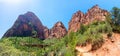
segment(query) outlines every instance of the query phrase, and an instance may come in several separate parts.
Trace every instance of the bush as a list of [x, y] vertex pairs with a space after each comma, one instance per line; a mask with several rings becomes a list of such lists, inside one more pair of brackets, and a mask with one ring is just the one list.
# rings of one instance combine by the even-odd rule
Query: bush
[[[78, 32], [79, 32], [78, 38], [79, 36], [79, 39], [77, 45], [85, 46], [90, 43], [91, 43], [93, 48], [90, 50], [95, 50], [102, 46], [103, 42], [104, 44], [103, 36], [100, 34], [106, 33], [107, 33], [107, 34], [112, 32], [112, 28], [110, 24], [106, 21], [98, 22], [100, 21], [96, 21], [88, 25], [82, 27], [84, 28], [86, 29], [84, 32], [81, 28]], [[83, 31], [82, 33], [80, 32]], [[85, 28], [85, 27], [86, 27], [87, 28]]]
[[21, 56], [22, 55], [27, 56], [27, 55], [31, 56], [35, 56], [35, 54], [29, 53], [30, 52], [20, 51], [20, 50], [15, 48], [13, 44], [12, 45], [13, 42], [8, 39], [10, 38], [6, 39], [2, 39], [0, 43], [0, 56]]

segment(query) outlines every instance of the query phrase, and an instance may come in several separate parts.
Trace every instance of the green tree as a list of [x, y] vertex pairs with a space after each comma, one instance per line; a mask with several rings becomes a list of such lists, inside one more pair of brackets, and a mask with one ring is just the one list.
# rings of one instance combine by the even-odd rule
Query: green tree
[[119, 32], [120, 34], [120, 8], [114, 7], [113, 8], [111, 11], [112, 22], [111, 26], [112, 26], [114, 32]]
[[116, 7], [112, 7], [114, 8], [111, 10], [112, 19], [114, 24], [116, 25], [120, 25], [120, 9]]

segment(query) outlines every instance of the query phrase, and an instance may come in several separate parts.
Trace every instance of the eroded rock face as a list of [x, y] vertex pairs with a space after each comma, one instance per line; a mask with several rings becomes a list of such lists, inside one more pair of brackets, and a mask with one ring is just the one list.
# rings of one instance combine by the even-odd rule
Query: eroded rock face
[[50, 33], [49, 37], [52, 38], [50, 37], [55, 37], [59, 38], [65, 36], [67, 33], [67, 31], [62, 22], [57, 22], [52, 28], [51, 30], [50, 28]]
[[50, 30], [46, 27], [44, 27], [44, 36], [45, 38], [49, 38], [50, 32]]
[[17, 36], [22, 37], [29, 37], [27, 36], [37, 37], [43, 39], [44, 39], [44, 30], [43, 32], [44, 28], [44, 27], [41, 22], [35, 14], [31, 12], [27, 12], [26, 14], [20, 15], [16, 21], [15, 22], [13, 26], [5, 33], [3, 37], [13, 37]]
[[83, 24], [87, 25], [88, 24], [96, 20], [97, 21], [105, 21], [106, 17], [106, 16], [110, 13], [106, 11], [108, 10], [104, 10], [98, 7], [100, 6], [96, 5], [94, 6], [90, 9], [89, 9], [87, 13], [85, 14], [80, 11], [77, 11], [73, 16], [69, 23], [68, 33], [72, 32], [76, 32], [80, 29], [80, 25]]
[[90, 9], [88, 11], [85, 16], [86, 20], [87, 19], [86, 23], [89, 23], [95, 21], [93, 20], [101, 21], [105, 21], [106, 17], [109, 13], [110, 12], [106, 12], [108, 11], [100, 8], [98, 7], [100, 6], [96, 5], [94, 6]]
[[77, 11], [73, 16], [70, 22], [69, 23], [68, 33], [72, 31], [75, 32], [77, 32], [80, 28], [80, 24], [83, 23], [84, 23], [84, 15], [81, 11]]

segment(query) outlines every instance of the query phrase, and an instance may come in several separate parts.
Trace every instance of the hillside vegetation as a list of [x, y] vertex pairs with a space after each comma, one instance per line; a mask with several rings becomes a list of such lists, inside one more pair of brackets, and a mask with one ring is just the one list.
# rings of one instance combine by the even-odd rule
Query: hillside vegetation
[[108, 22], [102, 21], [104, 22], [98, 22], [96, 21], [92, 23], [89, 25], [85, 25], [87, 26], [82, 25], [81, 28], [82, 30], [77, 31], [79, 32], [74, 33], [72, 32], [68, 35], [67, 35], [64, 37], [60, 39], [54, 38], [49, 39], [41, 40], [37, 38], [27, 37], [14, 37], [4, 38], [0, 40], [0, 56], [22, 56], [20, 55], [29, 56], [27, 55], [32, 56], [76, 56], [76, 52], [75, 49], [76, 45], [80, 45], [84, 46], [89, 43], [91, 43], [93, 47], [97, 47], [92, 49], [92, 50], [96, 50], [98, 46], [99, 48], [104, 42], [103, 38], [101, 34], [108, 33], [108, 34], [111, 33], [112, 28], [111, 28], [110, 24], [106, 23]]

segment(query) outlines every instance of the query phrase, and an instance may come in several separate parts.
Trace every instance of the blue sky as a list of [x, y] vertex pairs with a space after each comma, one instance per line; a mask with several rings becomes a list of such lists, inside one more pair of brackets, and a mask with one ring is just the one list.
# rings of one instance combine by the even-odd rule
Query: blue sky
[[68, 28], [68, 23], [70, 20], [72, 16], [76, 11], [80, 10], [85, 13], [86, 11], [94, 5], [98, 4], [102, 9], [105, 9], [109, 11], [115, 6], [120, 8], [120, 0], [0, 0], [0, 37], [2, 37], [5, 32], [10, 28], [11, 28], [17, 18], [20, 14], [23, 14], [27, 12], [27, 11], [31, 11], [35, 13], [39, 18], [43, 24], [44, 25], [48, 27], [49, 28], [50, 28], [58, 21], [62, 21], [66, 28]]

